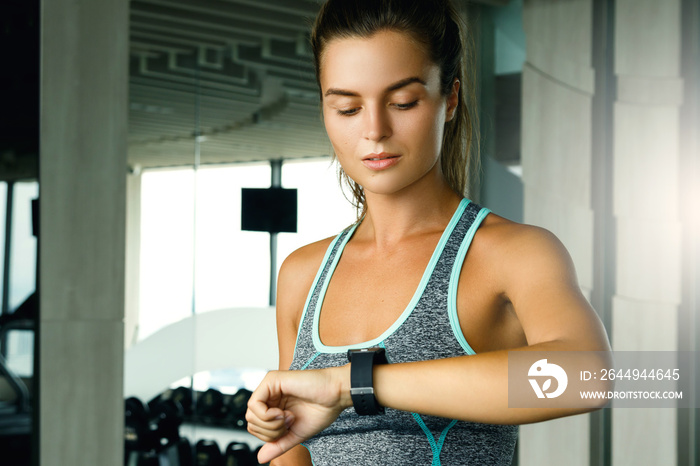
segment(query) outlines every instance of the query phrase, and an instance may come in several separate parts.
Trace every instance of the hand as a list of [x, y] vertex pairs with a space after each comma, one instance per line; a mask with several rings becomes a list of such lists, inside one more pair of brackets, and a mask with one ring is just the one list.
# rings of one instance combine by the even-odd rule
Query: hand
[[268, 373], [250, 398], [246, 415], [248, 423], [248, 431], [266, 443], [259, 452], [258, 459], [260, 463], [265, 463], [281, 455], [293, 447], [317, 434], [330, 425], [344, 409], [353, 405], [349, 393], [350, 365], [342, 367], [300, 371], [273, 371]]

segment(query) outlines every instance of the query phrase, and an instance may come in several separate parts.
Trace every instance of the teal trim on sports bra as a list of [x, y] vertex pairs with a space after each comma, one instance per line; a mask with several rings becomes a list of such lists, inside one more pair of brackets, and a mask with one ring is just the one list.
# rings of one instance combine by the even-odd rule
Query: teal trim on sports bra
[[442, 431], [437, 444], [432, 433], [428, 428], [418, 413], [411, 413], [412, 416], [426, 436], [430, 446], [433, 457], [432, 459], [431, 466], [441, 466], [440, 455], [447, 435], [449, 431], [457, 422], [457, 420], [452, 420], [448, 426]]
[[440, 463], [439, 458], [439, 454], [435, 440], [433, 435], [427, 427], [422, 419], [419, 414], [411, 412], [412, 416], [417, 423], [420, 427], [426, 436], [430, 446], [433, 457], [431, 464], [431, 466], [436, 466], [436, 458], [438, 466]]
[[457, 310], [457, 290], [462, 267], [466, 255], [476, 231], [484, 219], [491, 211], [486, 208], [482, 208], [467, 232], [461, 244], [454, 261], [453, 268], [451, 272], [448, 290], [448, 314], [451, 326], [455, 337], [467, 354], [472, 355], [476, 354], [469, 344], [466, 340], [460, 326]]
[[312, 466], [316, 465], [315, 464], [314, 459], [313, 461], [313, 456], [310, 449], [309, 448], [307, 444], [303, 443], [299, 444], [304, 447], [307, 451], [311, 460]]
[[440, 463], [439, 457], [447, 435], [450, 429], [458, 422], [457, 420], [453, 420], [442, 432], [437, 445], [437, 460], [439, 465]]
[[[437, 444], [432, 433], [428, 428], [423, 420], [418, 413], [411, 412], [412, 416], [426, 436], [430, 446], [433, 457], [431, 464], [431, 466], [441, 466], [440, 455], [449, 430], [459, 421], [453, 419], [448, 426], [442, 431]], [[394, 363], [387, 354], [387, 360], [389, 364]], [[385, 348], [384, 342], [380, 342], [380, 346]]]
[[303, 367], [299, 370], [306, 370], [308, 367], [321, 353], [317, 352], [302, 366]]
[[[341, 239], [342, 232], [331, 241], [331, 243], [327, 249], [321, 264], [310, 289], [304, 306], [301, 318], [298, 325], [298, 330], [295, 343], [294, 354], [296, 354], [297, 345], [304, 320], [306, 316], [309, 304], [329, 257], [336, 243]], [[348, 232], [344, 239], [344, 243], [347, 243], [348, 239], [353, 234], [359, 223], [359, 222], [349, 227]]]
[[[318, 297], [312, 330], [312, 337], [314, 345], [317, 351], [327, 353], [340, 353], [352, 349], [376, 346], [396, 331], [409, 316], [419, 301], [432, 274], [444, 247], [467, 206], [471, 202], [467, 199], [462, 199], [457, 209], [443, 232], [439, 241], [424, 272], [420, 282], [411, 300], [398, 319], [384, 332], [378, 337], [369, 341], [343, 346], [327, 346], [321, 342], [319, 334], [319, 324], [323, 301], [331, 278], [346, 244], [352, 235], [354, 229], [347, 235], [338, 249], [321, 289]], [[322, 264], [326, 265], [327, 256]], [[308, 301], [304, 311], [305, 313], [308, 306]], [[312, 292], [315, 288], [315, 282]]]

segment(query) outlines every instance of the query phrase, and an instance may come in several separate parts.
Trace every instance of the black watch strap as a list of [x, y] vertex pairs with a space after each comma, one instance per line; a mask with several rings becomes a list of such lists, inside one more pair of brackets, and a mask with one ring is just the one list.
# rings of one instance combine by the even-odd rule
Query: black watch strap
[[384, 408], [378, 403], [374, 394], [373, 381], [373, 368], [375, 364], [387, 364], [387, 360], [384, 348], [371, 348], [352, 350], [348, 350], [348, 358], [351, 363], [351, 387], [350, 391], [354, 408], [358, 415], [375, 415], [384, 413]]

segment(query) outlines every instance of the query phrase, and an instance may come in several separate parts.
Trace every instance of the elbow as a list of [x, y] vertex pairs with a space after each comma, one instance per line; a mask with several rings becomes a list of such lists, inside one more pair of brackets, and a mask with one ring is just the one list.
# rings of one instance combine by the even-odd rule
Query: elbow
[[583, 412], [592, 412], [604, 408], [609, 404], [610, 396], [614, 389], [614, 380], [608, 376], [610, 370], [613, 366], [612, 353], [608, 350], [603, 351], [592, 351], [582, 353], [580, 358], [576, 362], [578, 369], [576, 372], [578, 376], [574, 385], [575, 389], [573, 395], [577, 397]]

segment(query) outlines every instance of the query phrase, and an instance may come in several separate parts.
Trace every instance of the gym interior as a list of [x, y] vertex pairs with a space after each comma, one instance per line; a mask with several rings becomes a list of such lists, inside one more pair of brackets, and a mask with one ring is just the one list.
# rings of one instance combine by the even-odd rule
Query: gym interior
[[[335, 234], [355, 220], [355, 212], [339, 188], [321, 118], [308, 41], [309, 26], [319, 6], [318, 0], [9, 0], [0, 5], [0, 48], [6, 64], [0, 76], [0, 264], [0, 464], [6, 466], [251, 465], [260, 442], [245, 432], [244, 403], [267, 370], [276, 369], [275, 282], [281, 261], [297, 247]], [[614, 351], [680, 352], [690, 356], [688, 370], [678, 388], [686, 395], [682, 408], [606, 408], [589, 414], [522, 426], [513, 465], [698, 465], [700, 432], [698, 339], [700, 328], [700, 2], [695, 0], [456, 0], [470, 28], [477, 59], [475, 78], [479, 104], [481, 176], [470, 185], [469, 198], [512, 220], [543, 226], [558, 235], [572, 255], [582, 290], [604, 322]]]

